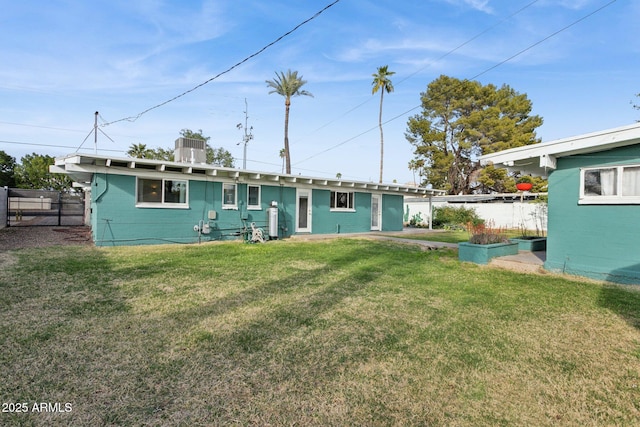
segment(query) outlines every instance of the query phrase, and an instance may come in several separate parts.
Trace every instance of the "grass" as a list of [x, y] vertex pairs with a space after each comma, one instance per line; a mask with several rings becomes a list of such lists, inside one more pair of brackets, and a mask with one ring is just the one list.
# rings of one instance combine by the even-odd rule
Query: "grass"
[[231, 243], [184, 246], [125, 247], [116, 248], [66, 247], [0, 252], [0, 369], [3, 374], [0, 390], [3, 402], [58, 402], [71, 404], [71, 412], [0, 413], [0, 425], [461, 425], [636, 425], [640, 420], [640, 294], [636, 289], [582, 282], [550, 275], [526, 275], [459, 262], [454, 251], [421, 251], [415, 247], [368, 240], [344, 239], [316, 242], [279, 241], [262, 245]]
[[[452, 243], [468, 242], [471, 236], [469, 231], [465, 230], [428, 230], [424, 229], [419, 232], [413, 233], [396, 234], [395, 237], [418, 240]], [[509, 229], [504, 231], [508, 238], [516, 238], [522, 236], [522, 230], [514, 229]]]
[[428, 230], [424, 229], [414, 233], [395, 234], [395, 237], [418, 240], [432, 241], [436, 242], [457, 243], [469, 241], [470, 234], [465, 230]]

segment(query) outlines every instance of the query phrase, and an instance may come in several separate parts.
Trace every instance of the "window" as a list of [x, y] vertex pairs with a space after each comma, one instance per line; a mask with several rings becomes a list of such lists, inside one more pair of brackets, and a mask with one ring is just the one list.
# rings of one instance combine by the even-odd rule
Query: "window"
[[181, 180], [159, 179], [150, 179], [138, 178], [137, 183], [137, 194], [136, 205], [140, 207], [188, 207], [187, 202], [187, 181]]
[[353, 204], [354, 196], [354, 192], [342, 192], [332, 191], [331, 193], [330, 208], [333, 210], [354, 210]]
[[222, 203], [223, 207], [228, 209], [237, 208], [237, 188], [236, 184], [231, 184], [223, 183], [223, 199]]
[[247, 204], [248, 209], [261, 209], [261, 193], [260, 191], [261, 187], [253, 185], [248, 185], [247, 194], [248, 199]]
[[607, 204], [624, 203], [640, 204], [640, 165], [622, 166], [581, 169], [581, 177], [580, 204]]

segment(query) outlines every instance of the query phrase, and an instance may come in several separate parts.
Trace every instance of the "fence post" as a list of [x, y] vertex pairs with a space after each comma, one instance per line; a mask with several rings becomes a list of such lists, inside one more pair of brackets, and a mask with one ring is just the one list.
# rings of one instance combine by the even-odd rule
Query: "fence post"
[[60, 190], [58, 193], [58, 226], [61, 226], [61, 222], [62, 206], [62, 193]]

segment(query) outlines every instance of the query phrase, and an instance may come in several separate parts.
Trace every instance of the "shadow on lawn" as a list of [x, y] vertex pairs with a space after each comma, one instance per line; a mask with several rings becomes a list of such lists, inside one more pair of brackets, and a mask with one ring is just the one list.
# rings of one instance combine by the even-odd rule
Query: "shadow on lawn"
[[598, 301], [601, 306], [610, 310], [618, 315], [622, 318], [630, 325], [640, 330], [640, 286], [630, 285], [604, 285], [601, 290]]
[[[269, 337], [276, 340], [279, 334], [295, 333], [296, 327], [309, 325], [323, 313], [329, 310], [342, 301], [367, 286], [383, 269], [378, 263], [376, 255], [371, 253], [363, 254], [361, 248], [354, 248], [346, 254], [343, 252], [338, 256], [325, 260], [316, 267], [290, 267], [287, 273], [273, 280], [254, 286], [207, 304], [201, 305], [179, 313], [180, 318], [188, 324], [197, 324], [205, 318], [220, 316], [226, 313], [253, 306], [257, 302], [273, 299], [277, 302], [264, 309], [264, 319], [256, 320], [232, 333], [238, 339], [233, 341], [244, 351], [252, 351], [261, 347], [261, 342]], [[292, 302], [281, 303], [277, 301], [280, 296]], [[350, 270], [348, 274], [340, 274], [346, 269]], [[244, 337], [254, 337], [251, 341]]]

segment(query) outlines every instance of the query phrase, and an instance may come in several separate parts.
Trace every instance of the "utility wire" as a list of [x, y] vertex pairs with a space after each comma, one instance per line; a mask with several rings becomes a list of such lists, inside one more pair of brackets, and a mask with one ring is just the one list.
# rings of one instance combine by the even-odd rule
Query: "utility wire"
[[[429, 62], [423, 67], [408, 75], [394, 84], [396, 87], [425, 69], [440, 61], [459, 50], [510, 19], [524, 11], [541, 0], [534, 0], [519, 9], [501, 20], [483, 30], [477, 34], [456, 47], [445, 53], [433, 61]], [[324, 128], [345, 117], [345, 116], [358, 109], [367, 103], [372, 101], [373, 97], [369, 97], [364, 101], [342, 114], [306, 135], [312, 135]], [[293, 144], [296, 144], [300, 141], [294, 141]]]
[[131, 122], [135, 121], [143, 115], [155, 109], [159, 108], [172, 102], [194, 91], [236, 68], [241, 65], [260, 54], [270, 47], [274, 45], [297, 30], [304, 25], [316, 18], [324, 12], [339, 2], [341, 0], [335, 0], [334, 2], [329, 4], [309, 18], [297, 25], [292, 29], [252, 54], [246, 57], [242, 60], [211, 78], [184, 92], [168, 100], [147, 109], [137, 114], [137, 115], [124, 118], [102, 124], [102, 126], [106, 126], [123, 121], [127, 121]]
[[[53, 148], [63, 148], [76, 149], [79, 148], [74, 146], [54, 145], [43, 144], [37, 143], [33, 143], [16, 141], [12, 141], [0, 140], [0, 143], [19, 145], [32, 146], [37, 146]], [[118, 152], [122, 152], [122, 150], [110, 149], [100, 149], [100, 151]]]
[[[596, 14], [617, 1], [618, 0], [612, 0], [595, 10], [547, 36], [504, 60], [490, 67], [470, 78], [465, 80], [472, 80], [477, 78], [512, 60], [517, 57], [537, 46], [561, 33], [583, 21]], [[331, 151], [353, 140], [378, 128], [378, 126], [376, 125], [362, 132], [355, 136], [341, 142], [324, 150], [310, 156], [293, 164], [296, 165], [314, 158], [329, 151]], [[383, 125], [390, 123], [404, 116], [417, 109], [421, 108], [422, 105], [418, 105], [384, 122]]]

